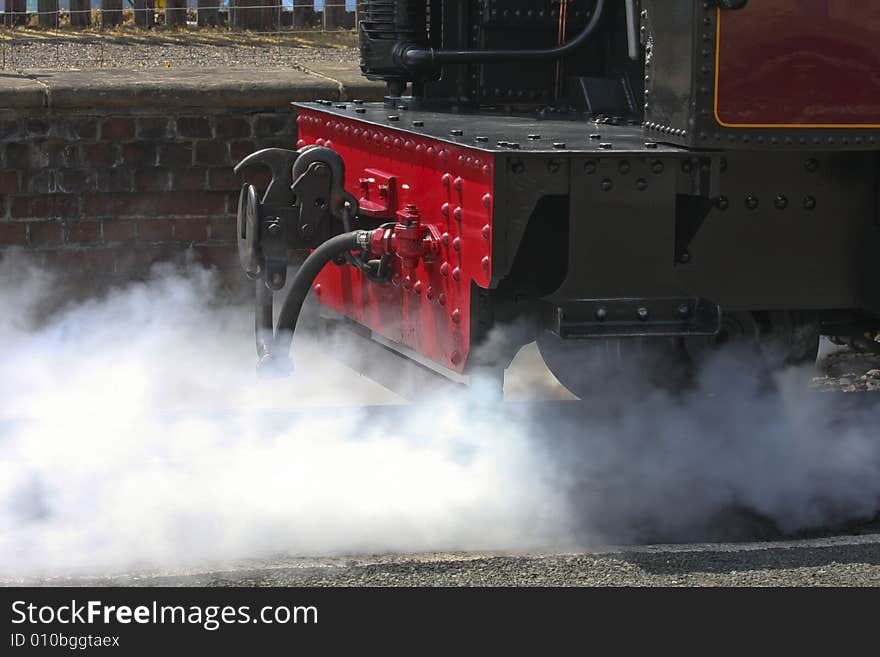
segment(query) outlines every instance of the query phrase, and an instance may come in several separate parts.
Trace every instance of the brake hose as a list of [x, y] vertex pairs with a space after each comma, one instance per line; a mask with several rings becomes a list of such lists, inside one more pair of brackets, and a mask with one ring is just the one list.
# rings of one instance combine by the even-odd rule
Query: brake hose
[[539, 59], [557, 59], [563, 57], [587, 42], [597, 29], [603, 13], [605, 0], [597, 0], [592, 16], [583, 30], [569, 42], [553, 48], [538, 50], [437, 50], [410, 46], [403, 49], [399, 56], [402, 64], [408, 68], [430, 68], [445, 64], [460, 64]]
[[365, 231], [351, 231], [334, 237], [321, 244], [307, 257], [294, 276], [280, 312], [277, 324], [273, 332], [273, 295], [262, 280], [257, 280], [255, 323], [255, 334], [258, 359], [258, 369], [262, 374], [275, 375], [288, 375], [293, 368], [289, 356], [293, 335], [304, 303], [315, 280], [325, 266], [341, 255], [354, 250], [361, 250], [368, 241], [369, 233]]

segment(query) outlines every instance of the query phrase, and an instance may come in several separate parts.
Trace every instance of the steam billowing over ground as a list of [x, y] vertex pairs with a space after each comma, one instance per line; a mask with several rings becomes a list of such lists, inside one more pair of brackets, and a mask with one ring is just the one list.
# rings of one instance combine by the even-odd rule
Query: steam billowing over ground
[[[43, 320], [39, 311], [53, 286], [49, 274], [17, 268], [8, 259], [0, 265], [0, 338], [4, 347], [0, 378], [0, 576], [27, 576], [193, 564], [285, 553], [323, 555], [399, 551], [566, 549], [610, 542], [705, 539], [719, 515], [734, 507], [753, 509], [789, 531], [873, 515], [880, 507], [880, 405], [866, 406], [841, 418], [828, 410], [833, 395], [806, 395], [801, 373], [787, 372], [777, 392], [768, 391], [747, 354], [735, 353], [713, 358], [701, 372], [698, 387], [682, 400], [645, 386], [643, 373], [633, 372], [631, 381], [580, 404], [496, 404], [478, 394], [466, 402], [426, 390], [425, 403], [403, 406], [399, 398], [327, 356], [328, 345], [298, 339], [296, 345], [297, 372], [290, 380], [261, 381], [254, 374], [251, 310], [218, 299], [214, 275], [198, 268], [156, 270], [150, 281], [121, 288], [101, 299], [73, 305]], [[541, 385], [531, 374], [520, 378], [519, 392]], [[329, 351], [353, 348], [338, 340]]]

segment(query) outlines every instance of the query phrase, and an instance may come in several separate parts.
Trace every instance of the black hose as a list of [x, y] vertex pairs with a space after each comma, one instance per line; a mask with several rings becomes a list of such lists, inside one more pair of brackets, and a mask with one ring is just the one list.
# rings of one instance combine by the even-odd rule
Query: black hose
[[[293, 336], [302, 308], [315, 280], [325, 266], [340, 255], [362, 247], [360, 240], [364, 235], [364, 231], [352, 231], [331, 238], [315, 249], [305, 260], [295, 275], [281, 309], [277, 325], [271, 340], [266, 339], [266, 329], [272, 330], [272, 308], [271, 291], [264, 292], [265, 284], [258, 280], [255, 326], [257, 349], [259, 359], [258, 368], [262, 373], [283, 375], [288, 374], [292, 368], [288, 359]], [[266, 292], [269, 298], [267, 303]]]
[[400, 52], [400, 58], [404, 66], [411, 69], [430, 68], [443, 64], [463, 64], [518, 60], [549, 59], [558, 59], [581, 46], [591, 37], [599, 25], [604, 9], [604, 0], [596, 0], [596, 4], [590, 20], [583, 30], [574, 38], [566, 43], [551, 49], [535, 50], [439, 50], [409, 47]]

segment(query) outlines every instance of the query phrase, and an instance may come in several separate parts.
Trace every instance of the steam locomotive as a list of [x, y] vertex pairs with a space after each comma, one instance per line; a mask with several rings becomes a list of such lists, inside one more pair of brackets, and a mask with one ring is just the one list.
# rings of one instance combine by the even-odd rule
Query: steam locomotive
[[[273, 180], [262, 196], [249, 184], [242, 191], [238, 217], [239, 254], [246, 273], [257, 281], [256, 340], [261, 369], [284, 372], [294, 331], [306, 296], [400, 352], [453, 378], [483, 368], [502, 370], [522, 345], [535, 340], [553, 374], [576, 394], [585, 394], [592, 376], [585, 364], [595, 354], [607, 360], [647, 359], [652, 369], [687, 361], [732, 340], [770, 346], [781, 364], [814, 361], [821, 334], [861, 349], [880, 350], [880, 145], [880, 3], [837, 0], [364, 0], [358, 17], [363, 75], [387, 83], [384, 103], [322, 101], [297, 104], [298, 151], [267, 149], [253, 154], [238, 166], [267, 165]], [[307, 256], [288, 282], [288, 268], [298, 252]], [[481, 349], [500, 326], [512, 327], [488, 349]], [[272, 297], [283, 290], [285, 298], [276, 323]]]

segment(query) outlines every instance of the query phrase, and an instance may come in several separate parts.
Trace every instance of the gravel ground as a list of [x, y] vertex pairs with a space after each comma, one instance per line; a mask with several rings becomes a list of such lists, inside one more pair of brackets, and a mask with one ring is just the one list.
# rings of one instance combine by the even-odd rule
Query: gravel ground
[[[613, 548], [587, 553], [522, 554], [455, 553], [334, 558], [294, 558], [282, 557], [231, 564], [213, 570], [124, 575], [90, 579], [54, 578], [38, 582], [45, 585], [131, 586], [565, 586], [880, 586], [880, 533], [844, 537], [767, 543], [646, 546], [638, 548]], [[880, 530], [880, 523], [874, 522], [874, 531]], [[24, 583], [7, 581], [6, 585]]]
[[[307, 557], [283, 555], [226, 563], [91, 576], [59, 576], [37, 579], [0, 579], [0, 586], [21, 585], [79, 586], [555, 586], [841, 586], [880, 587], [880, 514], [873, 519], [783, 539], [771, 533], [759, 542], [631, 546], [548, 553], [462, 553], [367, 555], [344, 557]], [[827, 374], [814, 380], [814, 385], [828, 391], [866, 391], [864, 399], [878, 389], [870, 384], [879, 380], [880, 357], [841, 351], [824, 356], [819, 365]]]
[[184, 35], [104, 36], [35, 38], [31, 37], [0, 38], [2, 70], [91, 68], [194, 67], [223, 67], [286, 68], [317, 63], [345, 63], [357, 68], [358, 54], [356, 38], [351, 35], [280, 36], [269, 37], [234, 35], [204, 36], [195, 32], [188, 38]]
[[828, 355], [818, 364], [823, 374], [814, 378], [812, 382], [813, 387], [821, 391], [828, 392], [842, 391], [847, 393], [862, 392], [880, 392], [880, 354], [864, 354], [841, 350]]

